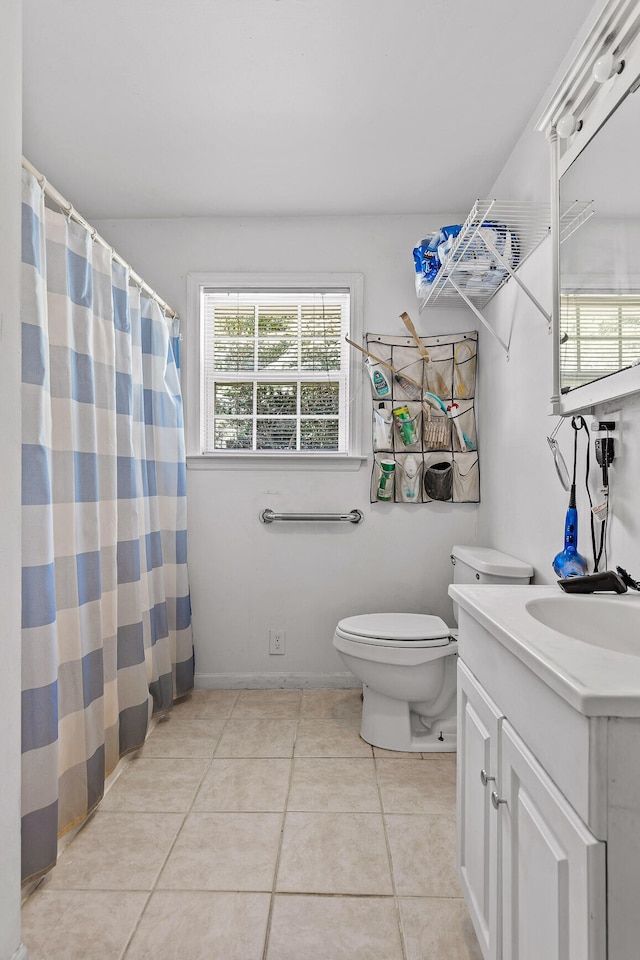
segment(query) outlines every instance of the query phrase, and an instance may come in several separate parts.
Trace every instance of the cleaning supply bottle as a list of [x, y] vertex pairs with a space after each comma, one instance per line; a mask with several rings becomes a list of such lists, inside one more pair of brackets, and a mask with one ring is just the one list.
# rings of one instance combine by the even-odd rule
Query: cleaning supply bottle
[[404, 500], [409, 501], [415, 501], [418, 497], [420, 480], [419, 475], [420, 463], [415, 456], [409, 454], [405, 459], [402, 465], [402, 471], [403, 475], [402, 482], [402, 492]]
[[395, 374], [394, 379], [412, 401], [422, 401], [422, 390], [413, 382], [401, 374]]
[[381, 501], [389, 501], [393, 499], [395, 468], [395, 460], [380, 460], [380, 466], [381, 474], [378, 482], [378, 486], [376, 494], [377, 499]]
[[377, 451], [389, 451], [393, 449], [392, 431], [393, 421], [391, 412], [382, 401], [374, 411], [374, 449]]
[[389, 379], [382, 364], [374, 362], [368, 356], [364, 361], [371, 380], [374, 396], [379, 397], [391, 397], [391, 389]]
[[403, 443], [406, 446], [411, 446], [417, 442], [417, 434], [415, 424], [415, 418], [412, 418], [408, 407], [405, 403], [404, 405], [393, 408], [392, 413]]

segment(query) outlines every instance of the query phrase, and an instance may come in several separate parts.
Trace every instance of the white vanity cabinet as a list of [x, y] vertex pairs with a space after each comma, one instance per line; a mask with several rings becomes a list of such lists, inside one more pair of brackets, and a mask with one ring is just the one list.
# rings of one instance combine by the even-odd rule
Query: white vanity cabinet
[[[470, 913], [485, 960], [640, 960], [640, 594], [611, 597], [569, 597], [554, 586], [453, 585], [448, 589], [458, 608], [458, 870]], [[573, 635], [553, 627], [544, 619], [572, 631]]]
[[485, 960], [606, 960], [605, 844], [597, 839], [574, 810], [497, 705], [463, 661], [459, 660], [458, 825], [458, 870], [467, 903]]
[[532, 960], [543, 957], [549, 960], [603, 960], [606, 956], [606, 871], [605, 844], [594, 837], [505, 718], [501, 723], [499, 747], [499, 797], [493, 792], [492, 799], [501, 820], [501, 832], [502, 956], [514, 960]]
[[499, 728], [502, 716], [498, 708], [464, 664], [458, 659], [457, 842], [458, 870], [468, 907], [485, 960], [495, 960], [499, 957], [498, 874], [498, 819], [491, 807], [491, 793], [497, 786]]

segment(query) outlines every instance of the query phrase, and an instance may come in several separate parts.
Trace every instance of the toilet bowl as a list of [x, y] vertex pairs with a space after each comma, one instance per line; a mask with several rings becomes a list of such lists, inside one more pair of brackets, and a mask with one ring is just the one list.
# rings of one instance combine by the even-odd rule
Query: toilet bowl
[[[456, 748], [456, 671], [457, 649], [456, 633], [438, 616], [402, 612], [365, 614], [342, 619], [337, 625], [333, 639], [333, 645], [346, 665], [363, 683], [362, 739], [375, 746], [401, 752], [453, 752]], [[451, 553], [455, 583], [528, 583], [533, 573], [530, 565], [489, 548], [456, 546]], [[457, 622], [457, 610], [454, 604], [454, 613]]]
[[402, 613], [380, 613], [345, 618], [337, 624], [333, 644], [350, 670], [363, 682], [363, 707], [361, 736], [368, 743], [391, 750], [413, 752], [443, 752], [455, 750], [456, 730], [456, 673], [455, 658], [457, 642], [445, 622], [436, 616]]

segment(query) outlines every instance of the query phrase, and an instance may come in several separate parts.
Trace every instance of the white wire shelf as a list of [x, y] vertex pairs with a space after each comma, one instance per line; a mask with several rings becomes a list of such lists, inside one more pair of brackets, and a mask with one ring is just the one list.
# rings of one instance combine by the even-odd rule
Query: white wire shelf
[[[481, 311], [512, 276], [550, 324], [551, 316], [515, 273], [550, 232], [551, 216], [550, 205], [524, 201], [502, 201], [494, 200], [476, 200], [435, 279], [420, 302], [420, 314], [427, 306], [459, 304], [461, 299], [468, 305], [508, 354], [509, 348], [486, 321]], [[577, 201], [562, 205], [560, 221], [561, 241], [567, 238], [593, 214], [592, 202]]]
[[560, 206], [560, 244], [566, 240], [594, 214], [594, 208], [593, 201], [561, 201]]

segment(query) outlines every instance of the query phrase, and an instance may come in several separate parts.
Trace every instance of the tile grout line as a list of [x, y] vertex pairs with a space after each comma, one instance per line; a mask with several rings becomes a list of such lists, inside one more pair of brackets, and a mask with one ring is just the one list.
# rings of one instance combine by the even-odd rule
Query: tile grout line
[[287, 811], [293, 776], [295, 755], [295, 748], [298, 736], [299, 722], [301, 718], [302, 702], [302, 697], [301, 695], [299, 707], [299, 714], [296, 720], [296, 725], [294, 737], [291, 749], [289, 776], [282, 817], [280, 837], [274, 872], [273, 880], [266, 926], [262, 960], [267, 960], [272, 921], [277, 885]]
[[[240, 697], [236, 697], [227, 717], [203, 717], [199, 716], [187, 718], [198, 721], [206, 721], [211, 727], [222, 721], [210, 754], [199, 758], [189, 756], [183, 759], [200, 759], [203, 763], [202, 772], [194, 783], [191, 799], [186, 798], [187, 806], [185, 810], [176, 812], [181, 820], [180, 826], [176, 824], [176, 833], [158, 869], [150, 889], [135, 891], [143, 895], [139, 913], [132, 925], [131, 931], [126, 942], [118, 951], [118, 959], [122, 960], [131, 955], [133, 941], [137, 936], [152, 897], [159, 890], [159, 881], [181, 835], [188, 817], [192, 814], [206, 777], [211, 775], [213, 764], [222, 739], [229, 727], [230, 721], [236, 719], [253, 720], [295, 720], [295, 728], [292, 723], [293, 740], [288, 757], [289, 765], [288, 778], [284, 795], [284, 809], [273, 811], [280, 814], [281, 823], [271, 889], [265, 883], [265, 889], [252, 891], [242, 891], [248, 893], [260, 893], [263, 897], [269, 896], [262, 953], [257, 955], [267, 960], [271, 946], [270, 939], [273, 929], [275, 899], [278, 894], [278, 879], [283, 850], [283, 841], [295, 770], [296, 750], [299, 743], [303, 746], [301, 740], [303, 734], [299, 729], [301, 719], [323, 722], [321, 717], [304, 717], [304, 697], [301, 696], [297, 706], [297, 716], [281, 717], [239, 717], [234, 715], [240, 704]], [[386, 899], [393, 898], [402, 960], [407, 960], [412, 942], [406, 943], [399, 901], [404, 898], [399, 896], [391, 853], [391, 846], [383, 798], [384, 779], [382, 775], [382, 769], [394, 762], [394, 758], [377, 756], [372, 749], [370, 756], [374, 761], [377, 794], [380, 813], [382, 820], [384, 840], [387, 853], [392, 890], [390, 895], [370, 894], [314, 893], [312, 896], [329, 899], [336, 898], [377, 899], [382, 896]], [[421, 901], [433, 899], [457, 901], [461, 899], [460, 894], [444, 895], [440, 893], [428, 896], [416, 894], [407, 896], [407, 899]], [[305, 760], [327, 761], [340, 759], [340, 755], [302, 757]], [[309, 895], [301, 884], [302, 889], [285, 892], [294, 897], [303, 897]], [[158, 756], [147, 759], [170, 760], [179, 758]], [[179, 893], [184, 887], [177, 887], [173, 890], [166, 890], [169, 894]], [[59, 891], [73, 895], [77, 893], [78, 888]], [[425, 815], [415, 810], [412, 816], [421, 817]], [[323, 713], [327, 720], [347, 719], [327, 716]], [[276, 757], [269, 756], [271, 768]], [[410, 820], [411, 815], [403, 814]], [[425, 760], [424, 754], [419, 759]], [[166, 749], [171, 750], [171, 744]], [[239, 757], [237, 759], [252, 759]], [[235, 759], [231, 757], [222, 759]]]
[[[159, 881], [181, 833], [187, 818], [192, 810], [203, 782], [212, 765], [216, 750], [228, 723], [232, 716], [238, 698], [236, 698], [230, 713], [226, 718], [212, 751], [211, 756], [195, 789], [189, 807], [183, 814], [182, 821], [162, 863], [151, 888], [148, 892], [148, 896], [143, 908], [120, 956], [120, 960], [125, 960], [130, 947], [145, 914], [153, 894], [157, 891]], [[202, 718], [209, 720], [216, 718]]]
[[393, 900], [400, 941], [402, 960], [407, 960], [407, 956], [403, 926], [401, 920], [396, 883], [390, 844], [387, 829], [386, 817], [381, 788], [378, 773], [378, 758], [374, 755], [374, 767], [382, 819], [383, 830], [389, 865], [393, 894]]
[[[130, 934], [120, 953], [118, 960], [125, 960], [126, 954], [137, 931], [152, 895], [156, 890], [157, 884], [180, 834], [184, 825], [185, 820], [192, 808], [204, 778], [209, 771], [217, 746], [231, 714], [225, 720], [220, 733], [218, 737], [208, 764], [196, 786], [190, 807], [183, 815], [181, 824], [160, 867], [155, 880], [150, 890], [143, 890], [135, 889], [127, 892], [146, 894], [146, 900]], [[128, 763], [138, 758], [145, 744], [143, 744], [139, 749], [125, 758], [120, 758], [127, 761], [115, 775], [110, 775], [108, 788], [105, 792], [105, 796], [120, 778], [125, 771]], [[100, 803], [73, 834], [66, 845], [67, 849], [74, 841], [100, 810]], [[20, 906], [22, 910], [31, 896], [36, 893], [48, 876], [39, 880]], [[59, 892], [65, 892], [70, 894], [72, 899], [80, 892], [82, 888], [60, 888]], [[145, 738], [145, 743], [157, 727], [161, 721], [157, 721], [151, 727]], [[146, 757], [152, 760], [178, 759], [182, 758]], [[116, 814], [120, 812], [127, 815], [128, 811], [104, 811]], [[103, 891], [96, 888], [95, 892], [110, 892], [106, 887]], [[183, 758], [185, 759], [208, 759], [204, 758]], [[201, 718], [209, 720], [216, 718]]]

